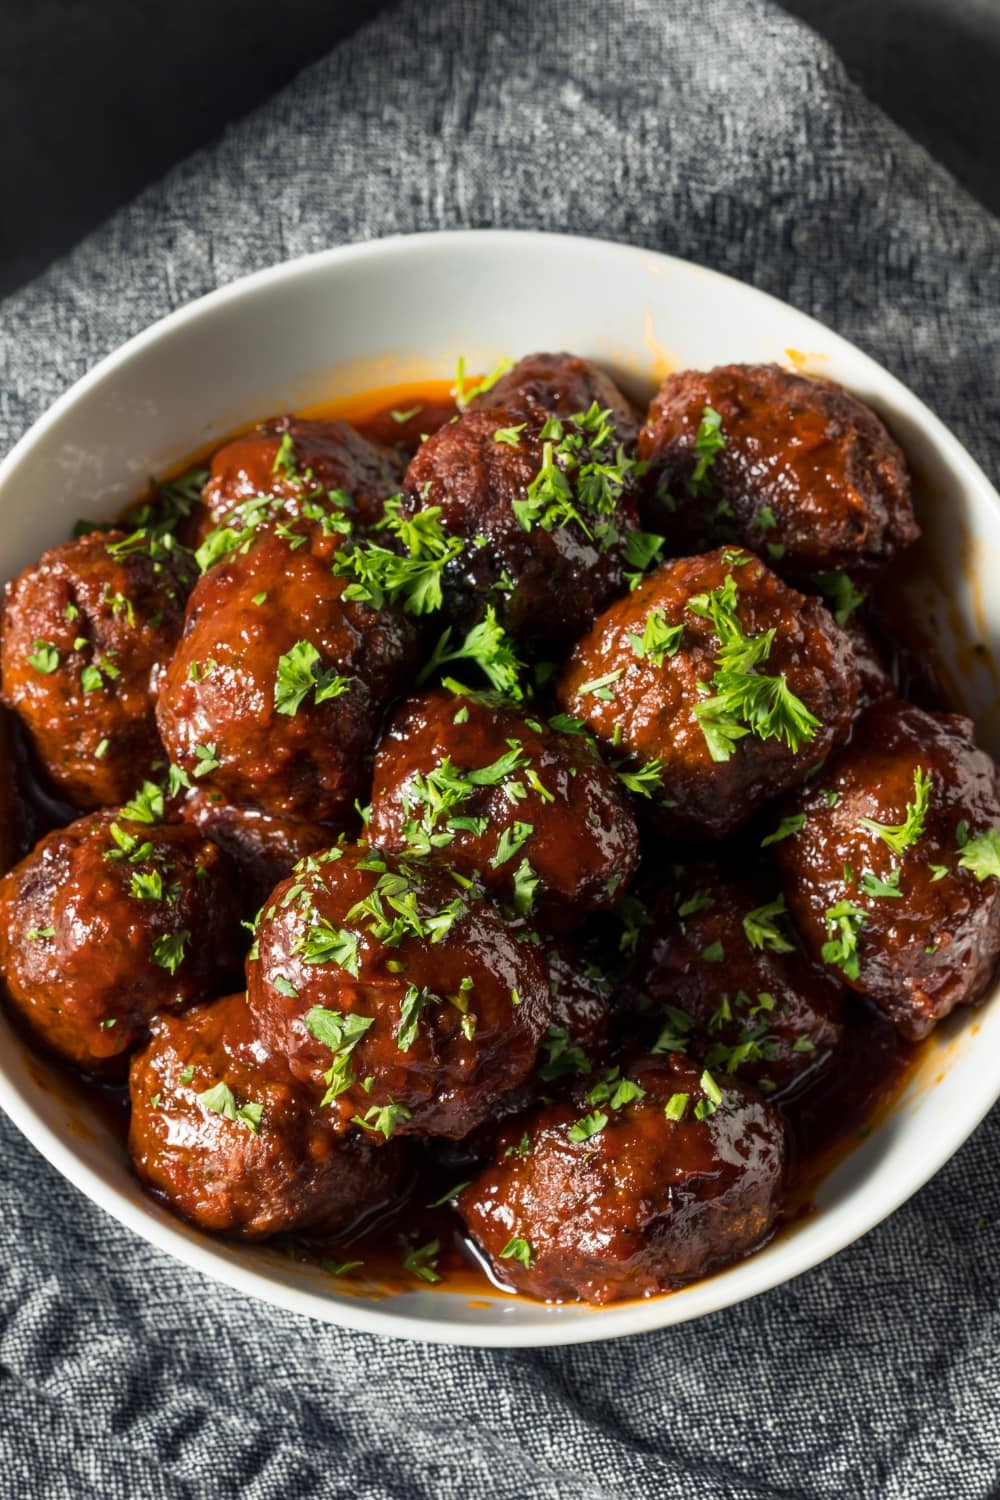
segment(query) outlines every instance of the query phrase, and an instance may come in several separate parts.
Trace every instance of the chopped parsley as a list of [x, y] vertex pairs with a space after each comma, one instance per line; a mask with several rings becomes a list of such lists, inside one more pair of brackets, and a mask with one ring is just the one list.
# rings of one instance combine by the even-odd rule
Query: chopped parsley
[[314, 1006], [305, 1015], [305, 1025], [314, 1039], [330, 1049], [333, 1054], [332, 1066], [323, 1075], [328, 1088], [321, 1102], [325, 1106], [347, 1090], [355, 1081], [350, 1062], [350, 1056], [357, 1044], [374, 1023], [374, 1018], [353, 1013], [336, 1011], [324, 1007]]
[[742, 920], [743, 929], [749, 943], [753, 948], [777, 953], [786, 953], [794, 951], [794, 944], [789, 941], [777, 926], [776, 918], [787, 914], [784, 896], [780, 894], [776, 899], [746, 913]]
[[362, 1116], [356, 1114], [353, 1118], [353, 1123], [370, 1132], [382, 1134], [386, 1140], [390, 1139], [400, 1125], [411, 1118], [411, 1111], [404, 1105], [392, 1101], [386, 1106], [373, 1106]]
[[992, 827], [970, 839], [967, 835], [959, 840], [959, 866], [968, 870], [981, 882], [991, 876], [1000, 879], [1000, 831], [996, 827]]
[[737, 585], [731, 572], [719, 588], [688, 599], [688, 611], [711, 622], [720, 643], [711, 685], [713, 693], [693, 708], [713, 761], [724, 762], [731, 758], [737, 741], [750, 732], [762, 740], [777, 739], [795, 753], [814, 738], [821, 722], [789, 688], [786, 675], [768, 676], [755, 670], [769, 658], [776, 632], [774, 628], [752, 637], [745, 633], [737, 613]]
[[183, 930], [174, 934], [164, 934], [158, 937], [153, 945], [152, 960], [156, 965], [165, 969], [173, 976], [184, 959], [187, 944], [192, 936], [189, 930]]
[[897, 866], [884, 877], [877, 876], [871, 872], [863, 872], [860, 879], [860, 887], [864, 894], [877, 898], [901, 898], [903, 894], [900, 888], [900, 881], [901, 871]]
[[121, 816], [130, 821], [152, 824], [162, 820], [164, 813], [164, 795], [162, 789], [149, 780], [143, 782], [142, 787], [121, 809]]
[[383, 519], [375, 530], [388, 530], [400, 546], [388, 547], [369, 539], [360, 540], [337, 553], [334, 560], [334, 573], [352, 580], [344, 592], [345, 599], [363, 602], [378, 610], [384, 603], [398, 604], [409, 614], [422, 615], [440, 610], [443, 603], [442, 576], [446, 567], [464, 551], [464, 542], [446, 531], [440, 520], [441, 507], [425, 507], [408, 516], [402, 513], [402, 497], [395, 496], [385, 502]]
[[254, 1135], [258, 1135], [264, 1106], [260, 1103], [249, 1103], [238, 1107], [233, 1091], [224, 1081], [220, 1081], [211, 1088], [201, 1093], [196, 1097], [203, 1108], [230, 1121], [242, 1123]]
[[541, 878], [537, 875], [526, 858], [523, 858], [514, 874], [513, 885], [513, 903], [518, 914], [524, 916], [531, 910], [537, 893], [542, 884]]
[[531, 1266], [533, 1254], [532, 1247], [526, 1239], [519, 1237], [512, 1237], [500, 1252], [500, 1258], [516, 1260], [528, 1270]]
[[592, 1113], [581, 1117], [569, 1128], [568, 1135], [569, 1140], [575, 1143], [583, 1143], [602, 1131], [608, 1124], [609, 1116], [601, 1110], [596, 1110]]
[[466, 373], [464, 356], [458, 356], [453, 393], [459, 410], [464, 410], [473, 399], [489, 391], [513, 366], [513, 361], [507, 357], [503, 357], [489, 374], [476, 381], [469, 381]]
[[481, 669], [494, 688], [518, 701], [525, 695], [520, 680], [525, 665], [518, 657], [506, 632], [498, 621], [494, 607], [488, 604], [483, 619], [469, 630], [459, 645], [453, 645], [453, 633], [451, 627], [446, 628], [438, 640], [430, 657], [418, 676], [418, 684], [425, 682], [445, 663], [463, 660], [472, 661]]
[[527, 425], [526, 421], [514, 426], [496, 429], [493, 435], [494, 442], [512, 446], [520, 446], [520, 435]]
[[354, 977], [358, 976], [360, 968], [359, 935], [354, 931], [334, 925], [324, 918], [315, 917], [295, 944], [293, 951], [302, 957], [304, 962], [311, 965], [332, 963], [342, 968]]
[[763, 848], [781, 841], [800, 832], [805, 825], [806, 817], [805, 813], [800, 813], [787, 816], [783, 818], [776, 829], [761, 841], [761, 847]]
[[827, 571], [814, 574], [812, 578], [813, 583], [825, 599], [838, 625], [843, 627], [850, 616], [865, 600], [865, 593], [858, 590], [847, 573], [839, 571]]
[[634, 633], [629, 632], [629, 639], [633, 653], [640, 659], [649, 658], [657, 668], [662, 666], [665, 656], [674, 656], [679, 648], [684, 629], [683, 623], [672, 625], [668, 624], [660, 608], [653, 608], [646, 619], [644, 629], [641, 637]]
[[470, 1185], [471, 1179], [459, 1183], [449, 1189], [436, 1199], [424, 1206], [428, 1209], [432, 1209], [440, 1207], [447, 1203], [452, 1202], [464, 1189]]
[[542, 1082], [549, 1082], [563, 1076], [589, 1074], [591, 1070], [590, 1062], [581, 1048], [571, 1043], [568, 1029], [552, 1024], [542, 1042], [541, 1049], [547, 1059], [536, 1068], [536, 1075]]
[[627, 790], [637, 795], [650, 798], [661, 789], [664, 767], [661, 758], [656, 758], [633, 770], [618, 768], [617, 773], [620, 780]]
[[489, 862], [491, 867], [495, 869], [514, 858], [534, 832], [534, 824], [515, 821], [511, 828], [503, 830], [495, 851]]
[[398, 1049], [403, 1052], [409, 1052], [417, 1038], [420, 1017], [424, 1009], [431, 1004], [442, 1004], [441, 998], [425, 987], [419, 989], [411, 983], [407, 988], [400, 1009], [399, 1023], [395, 1035]]
[[829, 908], [825, 913], [825, 922], [828, 937], [821, 950], [822, 962], [839, 968], [848, 978], [857, 981], [859, 973], [858, 937], [868, 918], [865, 912], [849, 901], [844, 900]]
[[614, 701], [614, 695], [610, 688], [622, 677], [625, 668], [618, 668], [608, 672], [597, 678], [589, 680], [578, 687], [577, 691], [581, 696], [592, 695], [605, 703]]
[[623, 445], [618, 441], [610, 409], [602, 409], [595, 400], [589, 409], [563, 419], [551, 415], [541, 428], [542, 461], [523, 498], [512, 501], [513, 512], [525, 532], [537, 525], [547, 532], [573, 524], [578, 528], [603, 551], [622, 541], [614, 517], [621, 494], [644, 466], [628, 458]]
[[218, 769], [221, 763], [217, 756], [216, 747], [214, 743], [203, 745], [194, 745], [193, 751], [196, 762], [192, 773], [197, 780]]
[[725, 447], [726, 439], [721, 427], [722, 421], [721, 414], [707, 404], [703, 410], [695, 438], [694, 446], [697, 459], [693, 472], [685, 482], [685, 486], [692, 495], [704, 492], [707, 473]]
[[351, 679], [337, 674], [330, 668], [317, 671], [320, 653], [311, 642], [300, 640], [286, 653], [279, 658], [274, 689], [274, 704], [277, 713], [293, 717], [310, 693], [314, 693], [317, 705], [340, 696], [349, 690]]
[[927, 770], [918, 766], [913, 771], [914, 797], [907, 805], [903, 822], [896, 825], [883, 824], [869, 818], [861, 818], [860, 826], [876, 834], [897, 856], [919, 841], [923, 834], [930, 801], [933, 777]]
[[52, 644], [37, 638], [33, 643], [33, 650], [27, 657], [28, 663], [37, 671], [45, 675], [51, 674], [57, 670], [60, 660], [58, 651]]
[[635, 591], [653, 562], [659, 562], [666, 538], [656, 534], [634, 531], [626, 536], [623, 548], [624, 560], [633, 571], [627, 572], [625, 576], [631, 590]]
[[436, 1238], [418, 1248], [412, 1247], [404, 1238], [402, 1242], [405, 1251], [402, 1262], [404, 1269], [416, 1277], [431, 1284], [441, 1281], [442, 1277], [437, 1270], [437, 1259], [440, 1252], [440, 1241]]

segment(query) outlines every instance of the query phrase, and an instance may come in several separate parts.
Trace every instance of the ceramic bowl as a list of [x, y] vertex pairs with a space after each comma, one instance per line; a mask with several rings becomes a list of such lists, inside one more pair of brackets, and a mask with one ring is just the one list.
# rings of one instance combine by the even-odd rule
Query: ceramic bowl
[[[904, 583], [912, 609], [933, 631], [936, 657], [960, 706], [975, 719], [982, 744], [1000, 755], [1000, 696], [992, 649], [1000, 634], [1000, 500], [977, 465], [929, 410], [883, 368], [825, 327], [757, 290], [697, 266], [631, 247], [554, 235], [489, 231], [421, 235], [331, 250], [247, 277], [169, 315], [103, 361], [54, 404], [0, 465], [0, 576], [8, 578], [66, 535], [76, 516], [113, 514], [148, 478], [255, 418], [366, 388], [451, 374], [461, 353], [470, 370], [490, 370], [501, 356], [562, 347], [598, 360], [640, 401], [669, 370], [736, 361], [777, 361], [840, 381], [880, 412], [906, 449], [918, 481], [918, 506], [926, 540]], [[813, 1213], [746, 1261], [670, 1295], [608, 1307], [536, 1305], [513, 1297], [418, 1289], [387, 1297], [353, 1289], [271, 1250], [224, 1244], [185, 1227], [139, 1189], [119, 1143], [102, 1118], [0, 1020], [0, 1103], [31, 1143], [83, 1192], [135, 1233], [188, 1265], [247, 1294], [322, 1320], [383, 1334], [472, 1345], [555, 1345], [641, 1333], [704, 1315], [765, 1292], [837, 1253], [893, 1211], [948, 1161], [1000, 1094], [1000, 1005], [997, 998], [953, 1018], [932, 1039], [918, 1069], [875, 1129], [823, 1180]]]

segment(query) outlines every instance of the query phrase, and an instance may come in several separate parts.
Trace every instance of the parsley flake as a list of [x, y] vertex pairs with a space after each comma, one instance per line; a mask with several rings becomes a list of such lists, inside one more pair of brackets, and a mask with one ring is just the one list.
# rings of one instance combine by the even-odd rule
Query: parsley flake
[[883, 824], [869, 818], [860, 818], [860, 826], [874, 833], [885, 842], [895, 854], [900, 855], [922, 837], [929, 808], [933, 777], [925, 768], [917, 766], [913, 771], [914, 798], [907, 805], [903, 822], [896, 825]]

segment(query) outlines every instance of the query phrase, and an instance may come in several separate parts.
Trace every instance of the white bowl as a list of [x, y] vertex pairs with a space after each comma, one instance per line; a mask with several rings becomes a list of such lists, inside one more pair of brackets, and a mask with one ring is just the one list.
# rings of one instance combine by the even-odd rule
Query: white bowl
[[[569, 349], [600, 361], [639, 397], [670, 369], [776, 359], [839, 380], [882, 413], [908, 452], [919, 482], [924, 564], [905, 584], [914, 611], [934, 625], [940, 659], [959, 703], [977, 722], [981, 743], [1000, 755], [1000, 694], [992, 655], [970, 647], [1000, 638], [1000, 593], [990, 586], [1000, 567], [1000, 500], [972, 459], [924, 405], [876, 363], [817, 322], [749, 287], [699, 267], [631, 247], [553, 235], [491, 231], [419, 235], [323, 252], [249, 277], [173, 313], [103, 361], [51, 407], [0, 466], [0, 577], [8, 578], [66, 535], [77, 515], [108, 515], [158, 473], [215, 438], [266, 414], [387, 383], [451, 374], [461, 352], [472, 371], [536, 349]], [[875, 1130], [825, 1179], [816, 1212], [744, 1262], [671, 1295], [604, 1308], [539, 1306], [515, 1298], [418, 1289], [391, 1297], [368, 1296], [273, 1251], [227, 1245], [190, 1230], [147, 1197], [133, 1178], [121, 1147], [101, 1117], [5, 1026], [0, 1065], [0, 1104], [33, 1144], [82, 1191], [140, 1236], [189, 1265], [250, 1295], [329, 1322], [385, 1334], [473, 1345], [542, 1346], [629, 1335], [707, 1314], [778, 1285], [840, 1251], [906, 1200], [956, 1151], [1000, 1094], [1000, 1008], [995, 999], [981, 1010], [964, 1012], [938, 1031], [905, 1091]]]

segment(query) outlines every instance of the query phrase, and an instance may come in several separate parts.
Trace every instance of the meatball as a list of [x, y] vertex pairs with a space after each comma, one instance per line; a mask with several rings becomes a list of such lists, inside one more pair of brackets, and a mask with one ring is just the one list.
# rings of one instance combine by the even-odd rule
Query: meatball
[[562, 708], [584, 721], [608, 753], [624, 755], [631, 784], [651, 795], [662, 830], [679, 837], [721, 837], [745, 823], [767, 799], [804, 780], [847, 734], [859, 686], [850, 642], [818, 600], [802, 596], [776, 578], [757, 558], [737, 548], [724, 550], [666, 563], [597, 619], [591, 631], [576, 644], [555, 689]]
[[753, 1091], [722, 1076], [718, 1079], [682, 1054], [632, 1058], [622, 1069], [612, 1068], [593, 1086], [581, 1085], [577, 1101], [558, 1101], [509, 1122], [500, 1133], [493, 1162], [457, 1196], [457, 1210], [497, 1276], [514, 1289], [547, 1301], [583, 1300], [600, 1304], [669, 1290], [747, 1254], [767, 1239], [781, 1205], [784, 1168], [784, 1132], [780, 1116]]
[[265, 1045], [287, 1058], [294, 1076], [320, 1089], [344, 1129], [351, 1121], [373, 1133], [463, 1136], [486, 1118], [499, 1098], [527, 1078], [549, 1021], [550, 1003], [543, 964], [527, 936], [506, 925], [496, 910], [443, 871], [359, 846], [345, 846], [303, 860], [290, 880], [278, 886], [259, 921], [255, 954], [248, 963], [249, 1000]]
[[633, 464], [619, 452], [615, 431], [599, 417], [565, 421], [551, 438], [541, 438], [541, 426], [508, 409], [482, 412], [470, 411], [429, 437], [410, 462], [405, 481], [404, 514], [423, 508], [439, 510], [442, 527], [466, 544], [463, 553], [450, 562], [444, 576], [447, 607], [464, 621], [478, 618], [493, 599], [505, 625], [518, 637], [548, 649], [579, 634], [609, 600], [625, 588], [625, 543], [636, 526], [636, 504], [632, 490]]
[[858, 721], [850, 746], [783, 810], [786, 814], [772, 834], [788, 905], [812, 953], [848, 985], [877, 1001], [907, 1038], [919, 1039], [958, 1004], [980, 1000], [1000, 957], [1000, 773], [991, 758], [974, 745], [972, 723], [958, 716], [932, 714], [900, 701], [880, 700]]
[[842, 988], [806, 957], [780, 892], [767, 901], [768, 874], [762, 870], [753, 878], [727, 878], [717, 865], [696, 865], [684, 871], [676, 887], [661, 891], [644, 932], [632, 985], [644, 1006], [651, 1004], [656, 1026], [662, 1027], [656, 1049], [680, 1048], [714, 1069], [752, 1083], [767, 1095], [784, 1094], [830, 1062], [843, 1037]]
[[279, 817], [344, 825], [351, 817], [356, 798], [367, 789], [373, 749], [386, 705], [405, 679], [412, 660], [413, 626], [388, 606], [379, 610], [343, 597], [348, 584], [331, 573], [322, 538], [312, 527], [298, 523], [283, 533], [266, 528], [203, 575], [191, 595], [183, 637], [164, 676], [157, 707], [158, 726], [171, 757], [188, 778], [233, 803], [257, 808]]
[[534, 901], [554, 919], [609, 907], [631, 878], [638, 860], [638, 830], [628, 800], [615, 775], [601, 760], [589, 735], [559, 732], [490, 694], [454, 695], [444, 687], [404, 701], [392, 721], [376, 756], [369, 833], [373, 843], [388, 850], [431, 853], [456, 869], [478, 875], [488, 890], [526, 911]]
[[286, 416], [265, 423], [222, 447], [214, 454], [202, 496], [210, 525], [229, 521], [236, 508], [263, 495], [279, 500], [285, 520], [302, 515], [305, 503], [333, 504], [356, 513], [363, 526], [380, 521], [384, 501], [399, 489], [402, 476], [401, 462], [393, 450], [370, 441], [344, 421], [307, 421]]
[[186, 598], [196, 574], [190, 557], [169, 538], [158, 539], [141, 530], [129, 535], [119, 531], [94, 532], [51, 550], [6, 588], [0, 655], [3, 701], [18, 712], [29, 732], [39, 763], [58, 791], [76, 807], [91, 808], [123, 802], [163, 756], [154, 713], [157, 680], [181, 633]]
[[301, 858], [329, 847], [337, 833], [324, 825], [274, 816], [253, 807], [235, 806], [198, 787], [188, 795], [181, 808], [182, 817], [223, 848], [239, 871], [249, 907], [254, 910], [259, 907], [277, 883], [287, 877]]
[[636, 440], [638, 423], [631, 405], [609, 376], [587, 359], [565, 353], [537, 353], [523, 357], [485, 391], [473, 397], [469, 404], [470, 409], [481, 410], [505, 409], [520, 419], [543, 422], [550, 414], [564, 419], [588, 412], [595, 403], [599, 410], [609, 410], [618, 440], [631, 446]]
[[156, 1011], [176, 1008], [218, 990], [238, 975], [242, 946], [231, 864], [221, 850], [189, 826], [148, 822], [149, 803], [90, 814], [42, 839], [35, 849], [0, 881], [0, 968], [10, 1000], [46, 1046], [77, 1065], [101, 1072], [145, 1038], [150, 1019]]
[[137, 1176], [176, 1212], [202, 1229], [256, 1241], [283, 1231], [342, 1233], [400, 1194], [402, 1165], [399, 1146], [378, 1152], [363, 1133], [337, 1134], [327, 1116], [291, 1077], [281, 1060], [269, 1056], [256, 1039], [243, 992], [176, 1016], [165, 1015], [154, 1020], [149, 1045], [133, 1058], [130, 1071], [131, 1119], [129, 1149]]
[[730, 365], [704, 372], [688, 371], [668, 377], [653, 400], [639, 436], [639, 455], [648, 465], [645, 481], [645, 521], [668, 536], [673, 550], [695, 552], [728, 540], [767, 554], [781, 573], [802, 582], [817, 572], [844, 570], [856, 578], [876, 573], [920, 534], [912, 510], [909, 475], [903, 454], [874, 412], [833, 382], [799, 376], [773, 365]]

